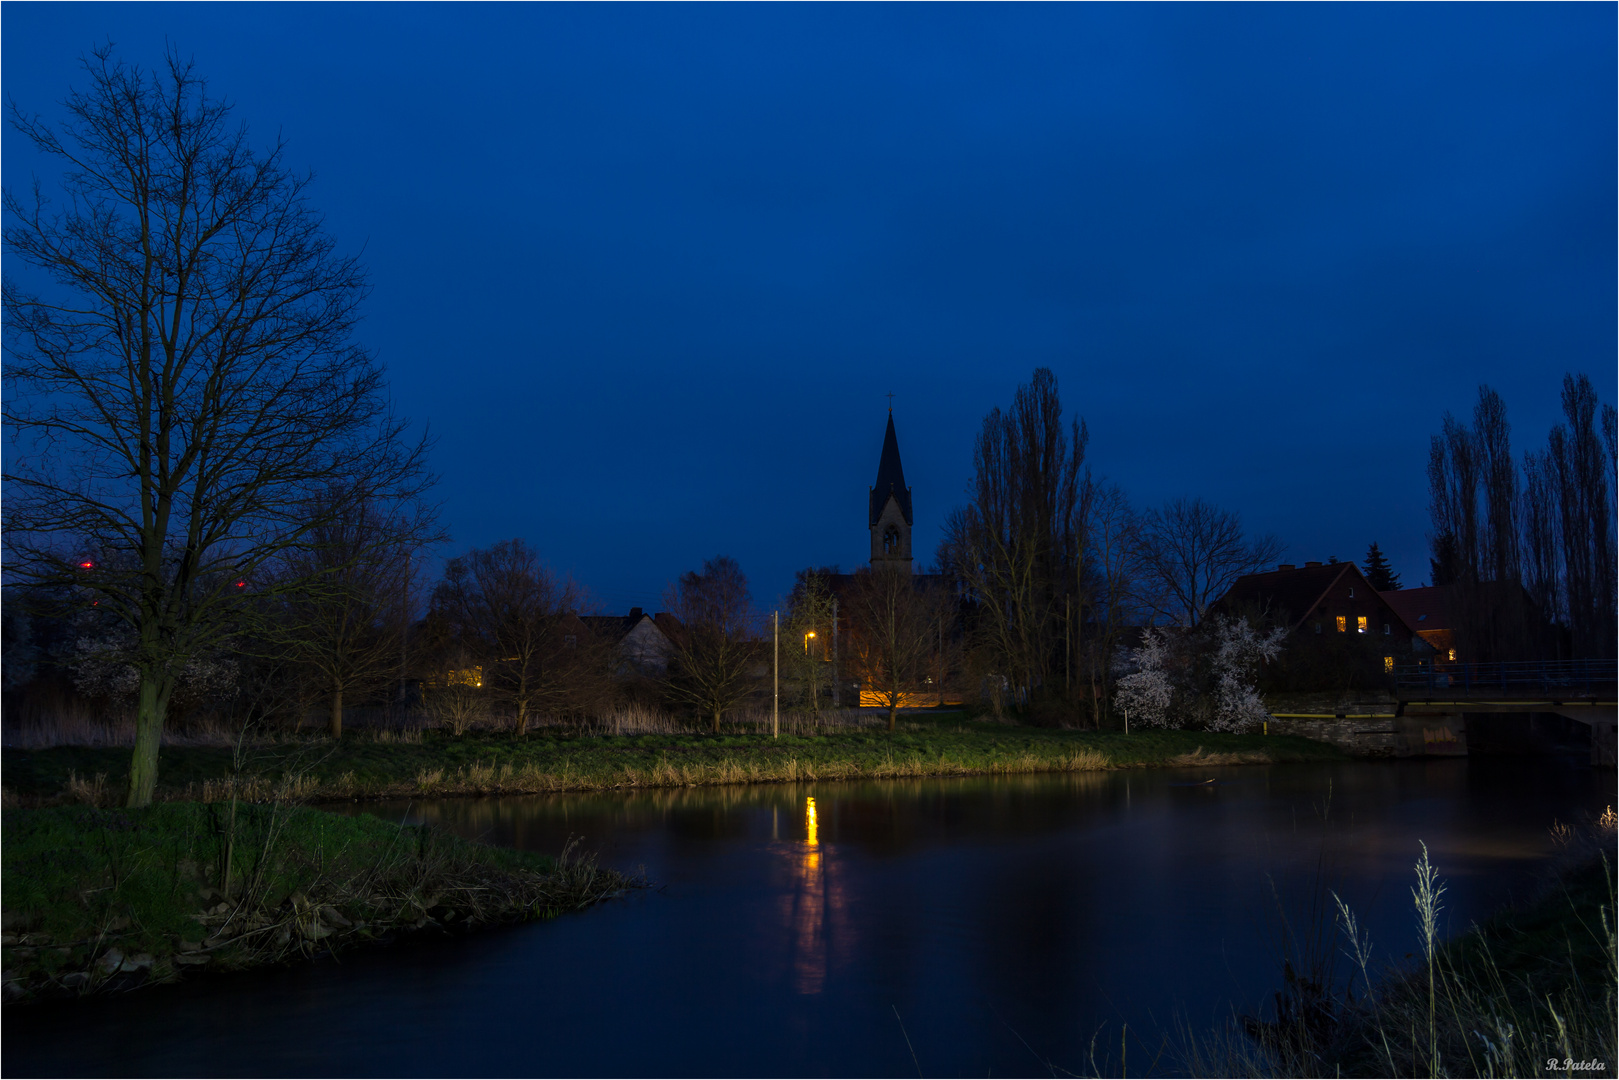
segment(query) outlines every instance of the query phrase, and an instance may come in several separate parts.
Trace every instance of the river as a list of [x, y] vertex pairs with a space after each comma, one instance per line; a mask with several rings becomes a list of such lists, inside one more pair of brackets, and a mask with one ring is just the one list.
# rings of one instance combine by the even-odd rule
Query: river
[[346, 809], [432, 823], [494, 843], [555, 853], [574, 835], [617, 868], [644, 867], [653, 888], [549, 922], [354, 953], [336, 963], [208, 978], [110, 999], [6, 1009], [3, 1063], [7, 1075], [1025, 1075], [1059, 1070], [1119, 1072], [1122, 1032], [1131, 1075], [1151, 1072], [1165, 1032], [1182, 1023], [1203, 1031], [1261, 1006], [1278, 984], [1284, 919], [1301, 933], [1311, 928], [1311, 900], [1334, 888], [1362, 915], [1381, 957], [1397, 959], [1416, 947], [1408, 892], [1422, 841], [1447, 884], [1444, 919], [1454, 932], [1531, 888], [1554, 852], [1549, 827], [1599, 811], [1613, 799], [1614, 775], [1566, 758], [1469, 758], [855, 783], [778, 785], [370, 805]]

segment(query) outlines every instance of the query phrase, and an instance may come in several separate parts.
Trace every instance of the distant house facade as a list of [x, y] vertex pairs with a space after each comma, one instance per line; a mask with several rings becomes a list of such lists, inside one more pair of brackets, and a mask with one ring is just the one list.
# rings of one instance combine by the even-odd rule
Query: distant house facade
[[1424, 641], [1389, 597], [1399, 595], [1375, 591], [1355, 564], [1307, 562], [1301, 566], [1282, 563], [1276, 570], [1243, 576], [1237, 580], [1210, 612], [1222, 611], [1231, 615], [1260, 614], [1287, 627], [1290, 635], [1327, 638], [1332, 635], [1367, 635], [1388, 643], [1384, 666], [1392, 668], [1398, 655], [1408, 654], [1414, 643]]
[[681, 622], [667, 611], [648, 616], [641, 607], [633, 607], [626, 616], [582, 616], [577, 619], [581, 627], [598, 639], [614, 646], [617, 657], [616, 674], [655, 677], [665, 674], [675, 647], [675, 639], [681, 631]]
[[1386, 592], [1381, 595], [1412, 629], [1416, 636], [1432, 648], [1440, 661], [1454, 661], [1458, 659], [1448, 589], [1440, 585]]

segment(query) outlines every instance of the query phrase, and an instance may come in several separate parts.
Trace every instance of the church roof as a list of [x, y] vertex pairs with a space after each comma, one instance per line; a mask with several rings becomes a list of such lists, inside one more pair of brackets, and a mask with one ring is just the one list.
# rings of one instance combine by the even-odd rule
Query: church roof
[[905, 484], [893, 418], [890, 410], [876, 481], [869, 494], [869, 524], [876, 525], [891, 494], [897, 500], [906, 525], [914, 525], [910, 490]]

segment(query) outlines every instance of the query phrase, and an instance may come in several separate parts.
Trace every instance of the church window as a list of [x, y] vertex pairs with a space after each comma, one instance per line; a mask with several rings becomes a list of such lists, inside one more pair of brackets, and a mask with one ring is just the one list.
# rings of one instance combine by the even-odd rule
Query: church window
[[894, 527], [890, 526], [885, 531], [883, 537], [883, 546], [885, 554], [894, 555], [899, 553], [899, 533]]

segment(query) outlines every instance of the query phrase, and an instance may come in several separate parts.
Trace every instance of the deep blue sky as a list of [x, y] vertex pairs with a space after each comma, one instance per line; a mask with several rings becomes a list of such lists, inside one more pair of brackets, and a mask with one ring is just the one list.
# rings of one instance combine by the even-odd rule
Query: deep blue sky
[[[1445, 410], [1469, 411], [1481, 381], [1505, 394], [1518, 451], [1545, 440], [1564, 370], [1587, 371], [1609, 402], [1615, 393], [1615, 10], [1612, 5], [992, 6], [6, 4], [0, 17], [4, 93], [27, 111], [56, 115], [84, 52], [109, 37], [127, 60], [151, 66], [172, 42], [263, 140], [285, 135], [290, 163], [318, 174], [313, 196], [342, 245], [362, 252], [375, 283], [361, 337], [388, 365], [400, 411], [431, 424], [452, 551], [522, 535], [614, 609], [656, 605], [664, 583], [716, 552], [737, 556], [766, 607], [802, 565], [864, 561], [866, 492], [875, 475], [889, 390], [917, 510], [916, 551], [931, 557], [946, 512], [962, 499], [980, 419], [1043, 364], [1057, 372], [1066, 405], [1090, 423], [1092, 468], [1119, 481], [1139, 505], [1191, 493], [1240, 511], [1250, 528], [1279, 534], [1293, 559], [1358, 558], [1376, 538], [1411, 586], [1427, 578], [1425, 446]], [[25, 185], [36, 161], [9, 129], [3, 139], [5, 185]]]

